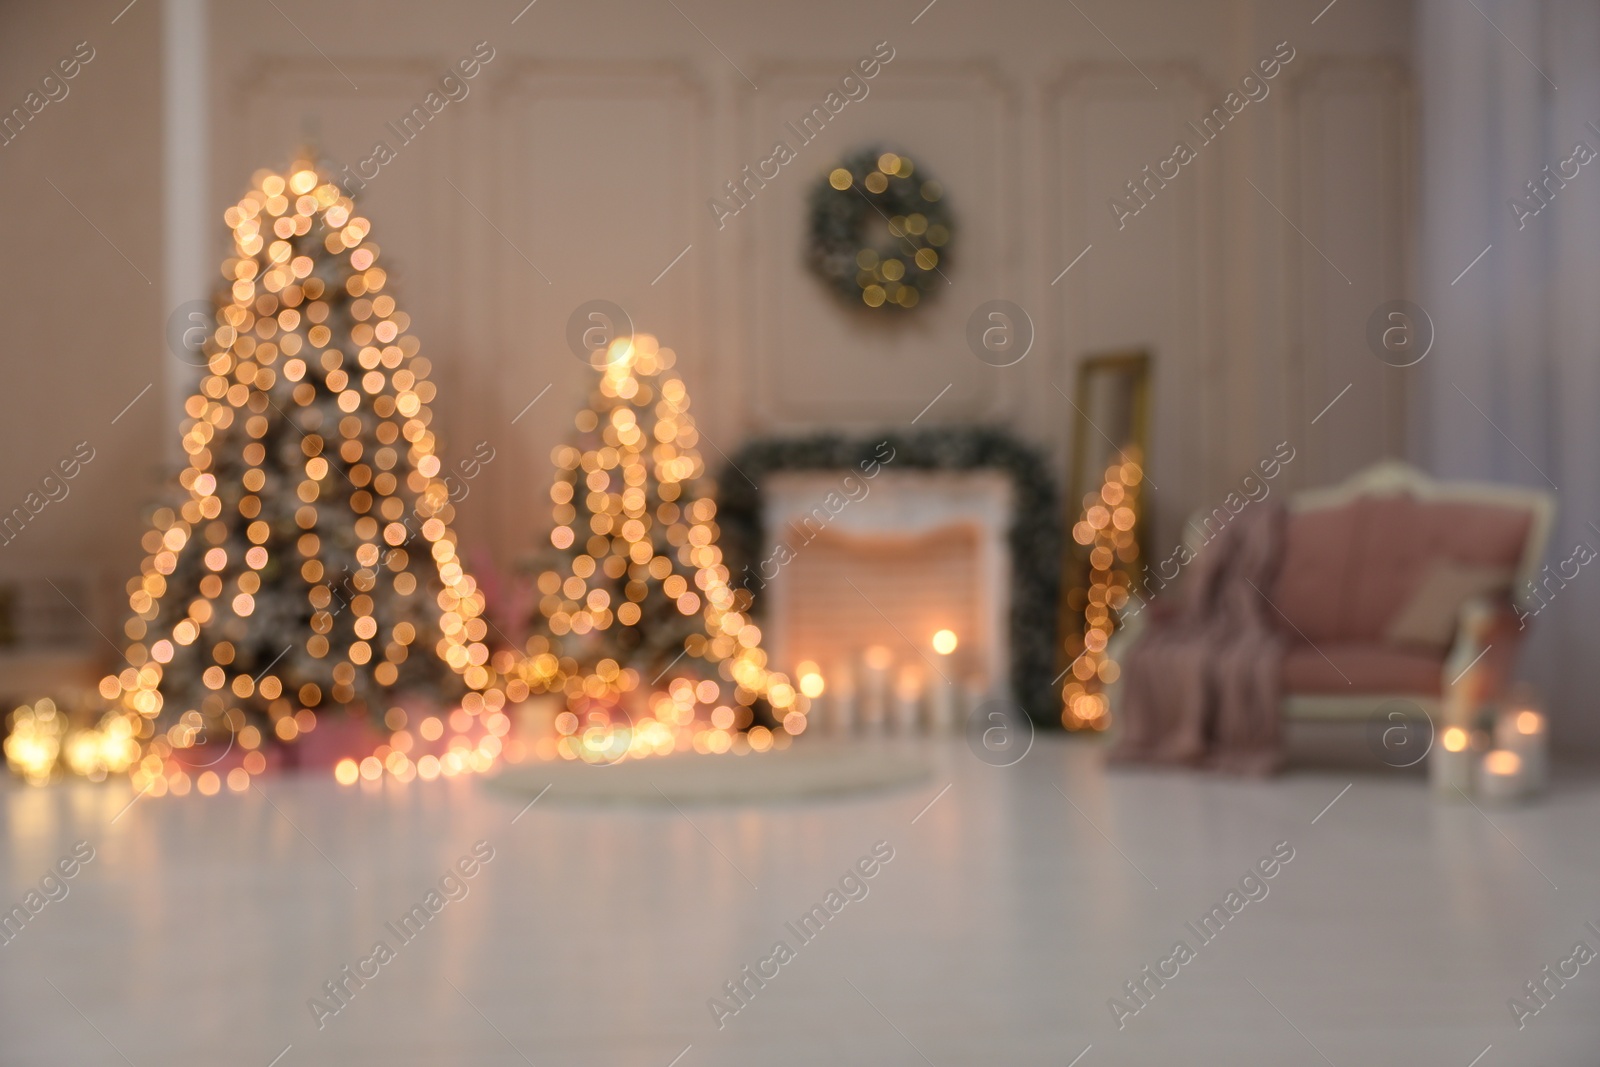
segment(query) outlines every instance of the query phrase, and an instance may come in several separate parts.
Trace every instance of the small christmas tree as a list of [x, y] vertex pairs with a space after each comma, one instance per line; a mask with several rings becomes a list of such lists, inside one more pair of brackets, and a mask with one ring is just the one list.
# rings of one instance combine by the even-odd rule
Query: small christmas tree
[[550, 538], [557, 560], [538, 576], [539, 614], [520, 677], [534, 690], [565, 693], [568, 710], [557, 719], [562, 756], [600, 761], [693, 748], [702, 752], [781, 746], [805, 728], [808, 702], [782, 674], [768, 672], [759, 629], [749, 618], [750, 592], [732, 588], [719, 546], [715, 501], [695, 488], [705, 471], [686, 387], [671, 371], [675, 354], [646, 334], [612, 342], [588, 408], [577, 413], [577, 443], [558, 446], [552, 456], [558, 472], [550, 492], [556, 524]]
[[1082, 610], [1082, 627], [1079, 633], [1069, 631], [1064, 643], [1070, 674], [1062, 689], [1062, 723], [1070, 730], [1104, 730], [1111, 724], [1105, 688], [1117, 680], [1121, 667], [1109, 656], [1108, 643], [1118, 624], [1119, 614], [1128, 602], [1140, 556], [1137, 527], [1140, 515], [1141, 452], [1129, 447], [1107, 467], [1101, 488], [1084, 496], [1082, 518], [1074, 524], [1072, 554], [1076, 584], [1067, 603]]
[[[182, 499], [155, 511], [140, 575], [128, 582], [127, 666], [102, 680], [100, 694], [125, 712], [145, 750], [134, 770], [135, 785], [187, 789], [185, 766], [172, 755], [200, 738], [232, 737], [244, 761], [229, 771], [228, 785], [240, 790], [266, 763], [259, 749], [267, 732], [286, 742], [315, 725], [317, 714], [334, 709], [378, 709], [396, 688], [466, 684], [468, 712], [497, 711], [506, 699], [488, 662], [483, 598], [457, 556], [449, 497], [431, 430], [429, 366], [392, 294], [367, 222], [339, 187], [303, 159], [285, 173], [257, 172], [253, 189], [225, 213], [235, 247], [220, 269], [228, 288], [203, 349], [207, 368], [184, 410]], [[391, 771], [404, 775], [404, 753], [384, 752]]]

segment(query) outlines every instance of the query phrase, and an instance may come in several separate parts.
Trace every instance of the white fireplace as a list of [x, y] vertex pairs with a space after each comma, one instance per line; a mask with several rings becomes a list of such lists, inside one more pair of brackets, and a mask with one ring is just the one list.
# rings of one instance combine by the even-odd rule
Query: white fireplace
[[[766, 642], [776, 668], [790, 671], [806, 660], [817, 664], [826, 678], [852, 688], [860, 684], [867, 649], [887, 649], [894, 686], [921, 677], [923, 685], [950, 684], [971, 695], [1009, 696], [1009, 621], [1012, 566], [1007, 535], [1015, 515], [1012, 480], [1002, 471], [937, 472], [884, 470], [871, 480], [847, 470], [774, 473], [765, 479], [763, 520], [766, 539], [762, 572]], [[934, 650], [933, 636], [944, 629], [958, 636], [957, 650], [945, 656]]]

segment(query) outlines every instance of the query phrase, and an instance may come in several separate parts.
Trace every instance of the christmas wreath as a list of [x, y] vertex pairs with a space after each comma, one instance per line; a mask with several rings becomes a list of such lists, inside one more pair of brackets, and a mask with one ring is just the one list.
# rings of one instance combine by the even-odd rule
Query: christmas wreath
[[823, 280], [852, 303], [859, 300], [868, 307], [914, 308], [937, 284], [944, 284], [953, 224], [940, 183], [917, 171], [910, 157], [874, 148], [861, 151], [836, 166], [812, 192], [808, 262]]

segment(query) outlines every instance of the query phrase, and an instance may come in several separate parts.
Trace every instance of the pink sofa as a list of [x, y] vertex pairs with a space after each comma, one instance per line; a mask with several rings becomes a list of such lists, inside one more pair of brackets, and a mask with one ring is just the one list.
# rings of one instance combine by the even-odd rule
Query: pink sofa
[[1432, 585], [1447, 596], [1452, 579], [1438, 577], [1440, 563], [1468, 574], [1454, 583], [1465, 595], [1455, 606], [1458, 611], [1474, 601], [1490, 608], [1495, 635], [1483, 665], [1494, 667], [1479, 678], [1495, 689], [1513, 664], [1520, 639], [1510, 593], [1535, 528], [1538, 510], [1496, 502], [1423, 498], [1404, 493], [1392, 495], [1363, 494], [1343, 503], [1292, 511], [1288, 519], [1282, 563], [1271, 600], [1297, 633], [1284, 658], [1282, 677], [1285, 694], [1391, 693], [1441, 697], [1449, 680], [1443, 676], [1448, 652], [1461, 636], [1461, 627], [1452, 627], [1442, 641], [1394, 639], [1392, 625]]
[[[1471, 483], [1437, 482], [1403, 463], [1383, 462], [1334, 487], [1300, 493], [1289, 499], [1280, 566], [1266, 593], [1285, 644], [1279, 677], [1282, 715], [1289, 720], [1366, 719], [1397, 700], [1419, 707], [1440, 724], [1465, 721], [1482, 701], [1494, 699], [1507, 686], [1525, 631], [1519, 608], [1536, 580], [1554, 514], [1554, 497], [1540, 490]], [[1125, 653], [1147, 626], [1142, 614], [1114, 637], [1113, 658]], [[1115, 714], [1119, 695], [1113, 686], [1112, 709]]]

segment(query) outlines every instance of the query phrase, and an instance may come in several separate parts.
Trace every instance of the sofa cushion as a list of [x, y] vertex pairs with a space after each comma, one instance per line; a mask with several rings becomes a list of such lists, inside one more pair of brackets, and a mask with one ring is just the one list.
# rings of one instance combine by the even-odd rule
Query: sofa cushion
[[1377, 644], [1319, 643], [1315, 645], [1295, 641], [1285, 649], [1280, 677], [1284, 694], [1315, 694], [1360, 695], [1375, 693], [1400, 693], [1437, 696], [1442, 692], [1443, 656]]
[[1533, 517], [1525, 510], [1461, 502], [1428, 502], [1404, 495], [1359, 500], [1358, 537], [1342, 623], [1342, 637], [1348, 641], [1382, 641], [1390, 624], [1422, 589], [1434, 561], [1441, 560], [1464, 567], [1497, 568], [1511, 572], [1520, 560]]
[[1503, 601], [1511, 586], [1513, 571], [1508, 567], [1463, 565], [1437, 557], [1429, 565], [1417, 589], [1386, 626], [1384, 636], [1387, 643], [1404, 646], [1415, 646], [1420, 650], [1442, 651], [1449, 646], [1455, 636], [1462, 607], [1470, 599], [1487, 596]]

